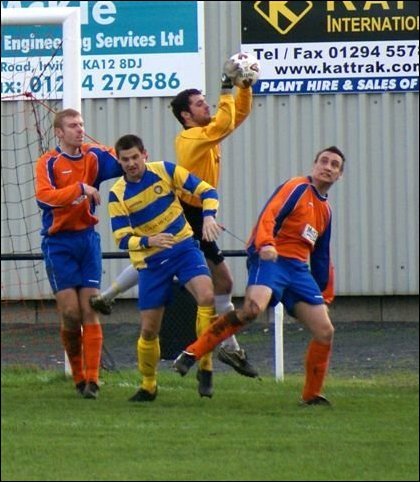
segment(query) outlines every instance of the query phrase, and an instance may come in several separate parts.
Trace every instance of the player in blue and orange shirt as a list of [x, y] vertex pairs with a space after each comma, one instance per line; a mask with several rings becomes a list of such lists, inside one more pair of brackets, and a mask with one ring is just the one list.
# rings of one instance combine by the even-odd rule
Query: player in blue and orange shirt
[[99, 370], [102, 345], [102, 332], [97, 313], [90, 307], [89, 298], [99, 293], [102, 271], [100, 238], [94, 227], [99, 222], [95, 214], [95, 208], [100, 202], [99, 186], [101, 182], [122, 175], [122, 170], [117, 161], [113, 148], [92, 144], [83, 143], [85, 134], [83, 119], [78, 111], [66, 108], [55, 115], [54, 124], [55, 133], [59, 141], [59, 146], [43, 155], [37, 160], [35, 185], [37, 202], [42, 211], [42, 249], [48, 277], [56, 299], [61, 321], [61, 338], [70, 363], [77, 391], [85, 398], [97, 399]]
[[248, 245], [249, 278], [243, 307], [218, 318], [208, 329], [175, 360], [173, 368], [184, 376], [194, 363], [224, 339], [236, 332], [247, 323], [251, 322], [268, 307], [270, 301], [282, 302], [289, 313], [306, 326], [313, 336], [308, 346], [305, 365], [306, 378], [302, 394], [302, 403], [310, 405], [330, 405], [329, 401], [321, 394], [330, 359], [334, 330], [326, 305], [333, 301], [333, 268], [330, 256], [331, 211], [327, 196], [328, 190], [342, 176], [345, 158], [337, 147], [331, 145], [317, 154], [310, 176], [293, 178], [281, 185], [273, 194], [262, 211], [251, 235]]

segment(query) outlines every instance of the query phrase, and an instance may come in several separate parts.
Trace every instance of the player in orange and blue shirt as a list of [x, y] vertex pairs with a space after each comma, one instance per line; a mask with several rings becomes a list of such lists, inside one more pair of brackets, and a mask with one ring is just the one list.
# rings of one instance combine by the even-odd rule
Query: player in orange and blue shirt
[[38, 159], [36, 170], [37, 178], [37, 202], [42, 211], [42, 236], [49, 236], [62, 232], [77, 232], [91, 228], [98, 223], [98, 219], [95, 215], [95, 205], [86, 191], [90, 186], [98, 189], [101, 182], [121, 175], [121, 168], [116, 162], [116, 158], [112, 148], [94, 144], [82, 144], [77, 152], [73, 155], [69, 154], [58, 146], [53, 150], [46, 153]]
[[36, 164], [36, 197], [38, 205], [42, 211], [42, 248], [46, 269], [51, 286], [56, 298], [61, 320], [61, 338], [70, 363], [77, 391], [85, 398], [96, 398], [99, 390], [98, 383], [100, 361], [102, 346], [102, 331], [97, 314], [89, 305], [90, 297], [99, 293], [102, 269], [100, 237], [93, 227], [99, 222], [94, 209], [100, 202], [99, 186], [102, 181], [120, 176], [123, 172], [117, 161], [113, 148], [92, 144], [84, 143], [84, 122], [79, 112], [72, 109], [66, 109], [55, 114], [54, 125], [55, 133], [59, 141], [60, 146], [40, 156]]
[[271, 301], [282, 302], [290, 314], [307, 326], [313, 337], [308, 346], [305, 365], [306, 377], [302, 395], [302, 403], [310, 405], [329, 405], [328, 401], [321, 393], [330, 358], [334, 329], [328, 314], [327, 304], [333, 302], [333, 268], [330, 257], [331, 211], [327, 197], [328, 190], [342, 176], [345, 158], [337, 147], [331, 145], [317, 154], [310, 176], [293, 178], [280, 186], [271, 197], [262, 211], [252, 232], [248, 245], [248, 260], [249, 276], [243, 307], [218, 318], [208, 329], [175, 360], [174, 369], [184, 375], [194, 363], [224, 339], [254, 319], [266, 309]]
[[[317, 285], [313, 290], [306, 294], [302, 290], [301, 295], [304, 300], [312, 304], [320, 304], [332, 301], [330, 293], [333, 285], [333, 268], [330, 258], [331, 210], [326, 196], [321, 195], [313, 185], [311, 176], [294, 178], [281, 185], [272, 196], [264, 208], [252, 233], [248, 245], [249, 265], [253, 267], [259, 266], [254, 261], [258, 256], [260, 249], [265, 246], [274, 246], [279, 258], [285, 258], [288, 263], [294, 263], [298, 268], [297, 273], [303, 262], [305, 270], [308, 266], [308, 262], [310, 258], [311, 274]], [[261, 284], [262, 273], [256, 267], [252, 284]], [[294, 302], [289, 304], [287, 299], [282, 299], [287, 308], [292, 313]], [[281, 290], [276, 297], [277, 301], [282, 300]], [[267, 282], [270, 287], [274, 288], [273, 283]], [[294, 280], [298, 275], [294, 273]]]

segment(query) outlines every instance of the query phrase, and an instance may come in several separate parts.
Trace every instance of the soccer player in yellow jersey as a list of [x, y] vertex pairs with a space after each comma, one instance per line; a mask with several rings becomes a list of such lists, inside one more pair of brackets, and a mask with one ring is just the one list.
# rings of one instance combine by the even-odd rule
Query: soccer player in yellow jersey
[[[251, 87], [237, 89], [236, 97], [232, 95], [232, 78], [235, 74], [235, 66], [229, 60], [225, 65], [218, 108], [214, 116], [211, 115], [209, 105], [200, 90], [188, 89], [179, 93], [171, 103], [174, 115], [185, 128], [175, 138], [175, 148], [178, 164], [217, 188], [219, 180], [221, 155], [220, 142], [233, 132], [249, 115], [252, 105], [252, 91]], [[187, 193], [180, 193], [181, 202], [187, 219], [191, 226], [203, 252], [212, 275], [215, 293], [215, 308], [218, 315], [233, 310], [232, 298], [233, 278], [230, 270], [219, 247], [214, 241], [210, 242], [202, 237], [202, 213], [203, 207], [200, 201]], [[245, 351], [241, 349], [234, 335], [222, 343], [218, 352], [218, 359], [231, 366], [242, 375], [256, 377], [258, 373], [248, 360]], [[209, 353], [200, 360], [199, 373], [211, 372], [207, 378], [211, 384], [212, 361]], [[198, 336], [207, 327], [199, 326], [197, 332]]]
[[[215, 189], [180, 166], [169, 162], [146, 162], [147, 154], [141, 139], [134, 135], [125, 135], [116, 142], [115, 150], [124, 174], [110, 189], [108, 206], [114, 238], [118, 247], [129, 251], [131, 263], [138, 272], [139, 294], [138, 305], [140, 309], [141, 333], [137, 343], [138, 365], [142, 378], [139, 389], [129, 400], [135, 402], [153, 401], [157, 394], [157, 369], [160, 357], [159, 333], [165, 309], [170, 300], [174, 276], [193, 296], [198, 304], [197, 323], [208, 327], [214, 314], [214, 292], [209, 270], [202, 252], [193, 236], [193, 232], [185, 217], [176, 191], [188, 192], [202, 201], [203, 238], [212, 243], [221, 231], [215, 219], [218, 206], [218, 197]], [[213, 392], [202, 392], [201, 396], [211, 397]]]

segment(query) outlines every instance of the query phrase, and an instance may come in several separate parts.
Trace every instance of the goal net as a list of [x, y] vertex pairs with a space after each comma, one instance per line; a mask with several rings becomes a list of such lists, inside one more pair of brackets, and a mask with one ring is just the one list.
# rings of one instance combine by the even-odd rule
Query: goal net
[[[31, 363], [32, 356], [38, 349], [45, 353], [45, 365], [50, 366], [51, 362], [63, 363], [63, 353], [55, 325], [54, 331], [47, 329], [47, 325], [57, 324], [58, 318], [53, 295], [47, 278], [41, 253], [41, 216], [34, 195], [34, 173], [36, 158], [56, 145], [52, 126], [54, 113], [65, 107], [80, 109], [80, 88], [66, 79], [80, 79], [80, 16], [78, 8], [9, 8], [2, 11], [1, 135], [1, 295], [2, 363], [11, 358], [25, 364]], [[48, 57], [37, 55], [31, 43], [39, 24], [51, 29], [51, 38], [56, 37], [56, 30], [61, 28], [60, 37]], [[36, 324], [37, 332], [43, 332], [42, 336], [32, 337], [24, 329], [26, 324]]]
[[38, 102], [34, 96], [30, 101], [14, 100], [8, 103], [2, 101], [1, 110], [1, 160], [2, 164], [1, 175], [1, 248], [2, 258], [1, 295], [2, 303], [14, 300], [35, 299], [39, 300], [51, 298], [50, 288], [45, 276], [41, 257], [40, 238], [41, 217], [34, 195], [34, 170], [36, 158], [53, 146], [54, 140], [51, 115], [57, 107], [55, 103]]
[[[81, 94], [75, 65], [80, 64], [80, 59], [74, 60], [81, 51], [66, 53], [65, 39], [75, 35], [71, 26], [71, 35], [63, 36], [63, 42], [56, 46], [49, 58], [33, 56], [6, 60], [7, 69], [2, 70], [1, 139], [1, 295], [2, 363], [36, 364], [51, 368], [52, 365], [65, 363], [57, 328], [59, 319], [41, 253], [41, 215], [35, 199], [34, 172], [36, 160], [41, 154], [54, 147], [56, 143], [52, 126], [54, 113], [62, 108], [73, 107], [80, 111]], [[162, 353], [173, 357], [180, 349], [180, 345], [175, 343], [182, 327], [190, 319], [194, 325], [195, 305], [188, 293], [175, 288], [174, 304], [168, 308], [162, 328], [161, 336]], [[272, 323], [268, 329], [251, 329], [248, 337], [244, 335], [244, 348], [248, 350], [251, 340], [259, 352], [265, 349], [267, 361], [273, 358], [273, 333], [268, 332], [274, 328]], [[57, 23], [57, 13], [51, 20], [51, 11], [73, 10], [69, 7], [42, 9], [31, 8], [31, 17], [23, 20], [31, 23]], [[125, 328], [122, 324], [113, 337], [104, 334], [112, 353], [127, 350], [127, 345], [120, 347]], [[283, 378], [282, 351], [276, 358], [276, 378]], [[132, 343], [135, 336], [131, 330], [128, 342]], [[67, 19], [67, 12], [63, 19], [63, 30]], [[22, 19], [14, 19], [16, 25], [21, 23]], [[62, 68], [57, 66], [62, 55]], [[135, 361], [129, 360], [130, 366], [136, 366]], [[276, 334], [282, 337], [282, 328]], [[120, 344], [114, 346], [115, 339]], [[68, 77], [72, 82], [65, 82]], [[192, 335], [190, 330], [186, 336]], [[166, 339], [166, 347], [162, 342]], [[136, 356], [133, 349], [131, 355]]]

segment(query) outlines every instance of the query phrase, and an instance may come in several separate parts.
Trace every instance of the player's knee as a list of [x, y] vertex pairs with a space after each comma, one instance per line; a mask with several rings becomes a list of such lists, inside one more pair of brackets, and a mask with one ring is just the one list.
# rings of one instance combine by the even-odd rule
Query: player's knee
[[316, 333], [315, 334], [316, 339], [317, 339], [322, 342], [326, 343], [330, 343], [333, 341], [334, 333], [334, 328], [332, 324], [333, 323], [327, 323], [325, 324], [324, 324], [318, 328]]
[[232, 293], [233, 287], [233, 281], [232, 279], [228, 279], [222, 278], [224, 279], [213, 280], [214, 284], [215, 292], [218, 294], [228, 295], [228, 294]]
[[226, 277], [224, 281], [224, 290], [226, 294], [228, 294], [232, 293], [233, 289], [233, 281], [232, 277], [228, 276], [230, 277]]
[[197, 304], [200, 306], [213, 306], [215, 302], [213, 289], [210, 287], [200, 290], [197, 294]]
[[257, 318], [260, 314], [261, 313], [261, 309], [259, 305], [254, 301], [252, 300], [246, 300], [246, 301], [243, 308], [243, 318], [244, 316], [246, 323], [251, 322]]
[[328, 338], [330, 342], [332, 342], [334, 335], [335, 330], [333, 325], [330, 323], [326, 331], [326, 337]]
[[67, 307], [62, 310], [62, 317], [64, 324], [64, 326], [68, 329], [73, 329], [75, 330], [81, 327], [82, 317], [80, 310], [77, 308], [71, 307]]
[[215, 293], [220, 294], [226, 295], [232, 293], [233, 289], [233, 278], [229, 270], [224, 262], [216, 266], [218, 267], [212, 270], [212, 280], [214, 285]]

